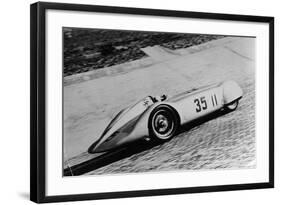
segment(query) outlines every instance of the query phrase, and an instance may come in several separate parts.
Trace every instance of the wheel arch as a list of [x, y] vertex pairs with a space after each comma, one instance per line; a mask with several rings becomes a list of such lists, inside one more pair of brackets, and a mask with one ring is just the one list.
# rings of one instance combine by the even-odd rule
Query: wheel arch
[[230, 80], [222, 83], [223, 94], [224, 100], [224, 104], [226, 105], [231, 103], [238, 99], [242, 98], [243, 92], [241, 88], [235, 81]]

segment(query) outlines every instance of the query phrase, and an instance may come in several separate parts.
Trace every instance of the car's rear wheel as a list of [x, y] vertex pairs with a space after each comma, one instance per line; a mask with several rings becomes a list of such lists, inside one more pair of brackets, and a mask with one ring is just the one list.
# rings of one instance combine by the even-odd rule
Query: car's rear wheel
[[179, 122], [177, 114], [172, 108], [166, 105], [160, 105], [154, 109], [151, 114], [149, 122], [149, 128], [150, 134], [154, 140], [159, 141], [167, 141], [172, 138], [175, 134], [179, 125]]
[[226, 105], [225, 107], [227, 111], [232, 111], [236, 110], [237, 106], [238, 108], [239, 100], [236, 100], [231, 103]]

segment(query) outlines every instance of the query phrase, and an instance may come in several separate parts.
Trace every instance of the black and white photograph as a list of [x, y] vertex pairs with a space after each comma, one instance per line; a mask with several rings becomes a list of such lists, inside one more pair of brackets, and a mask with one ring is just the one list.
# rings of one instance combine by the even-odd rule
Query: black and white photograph
[[30, 186], [31, 200], [35, 202], [54, 202], [152, 196], [269, 188], [274, 188], [274, 18], [269, 16], [234, 15], [230, 14], [169, 10], [93, 5], [37, 2], [31, 5], [31, 60], [30, 77], [31, 81], [30, 172]]
[[68, 27], [62, 27], [63, 55], [63, 161], [63, 176], [94, 175], [107, 175], [155, 172], [168, 172], [255, 169], [256, 165], [256, 118], [255, 114], [256, 90], [255, 84], [256, 62], [256, 36], [244, 36], [201, 33], [181, 33], [167, 32]]

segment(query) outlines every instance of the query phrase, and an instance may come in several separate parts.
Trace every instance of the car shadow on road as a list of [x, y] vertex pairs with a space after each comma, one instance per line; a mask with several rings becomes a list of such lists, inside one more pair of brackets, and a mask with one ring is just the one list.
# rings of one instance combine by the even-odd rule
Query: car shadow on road
[[[100, 155], [99, 156], [81, 163], [67, 168], [63, 170], [63, 176], [77, 176], [85, 174], [89, 172], [123, 159], [150, 149], [161, 144], [153, 141], [140, 140], [132, 143], [128, 146], [113, 150]], [[223, 110], [219, 110], [208, 115], [197, 119], [184, 125], [180, 127], [177, 133], [176, 137], [182, 133], [209, 121], [230, 113], [230, 111]], [[164, 143], [170, 143], [168, 141]]]
[[195, 127], [200, 126], [200, 125], [217, 118], [223, 116], [232, 112], [233, 111], [225, 110], [219, 110], [205, 116], [192, 121], [181, 126], [178, 131], [177, 135], [179, 135], [179, 134], [187, 131]]

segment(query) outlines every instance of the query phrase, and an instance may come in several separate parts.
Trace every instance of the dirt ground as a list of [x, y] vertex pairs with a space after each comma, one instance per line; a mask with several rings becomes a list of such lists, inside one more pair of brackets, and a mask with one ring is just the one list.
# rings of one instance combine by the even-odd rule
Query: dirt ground
[[64, 107], [65, 111], [64, 120], [64, 146], [65, 165], [73, 165], [94, 157], [86, 152], [88, 146], [96, 140], [112, 117], [121, 109], [146, 95], [155, 95], [165, 93], [172, 95], [191, 88], [230, 79], [237, 81], [243, 90], [244, 94], [237, 111], [216, 117], [190, 129], [184, 130], [168, 142], [157, 146], [88, 173], [89, 174], [105, 174], [173, 170], [192, 170], [226, 168], [231, 169], [255, 167], [255, 71], [255, 38], [238, 38], [233, 37], [217, 46], [199, 51], [195, 53], [182, 56], [147, 67], [128, 72], [91, 80], [82, 83], [65, 86], [64, 91]]

